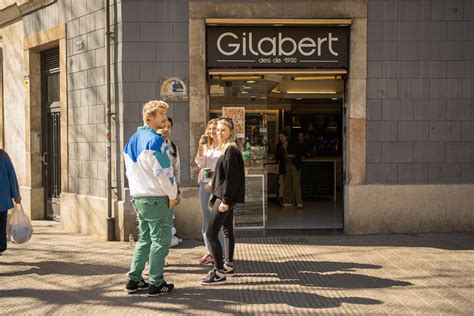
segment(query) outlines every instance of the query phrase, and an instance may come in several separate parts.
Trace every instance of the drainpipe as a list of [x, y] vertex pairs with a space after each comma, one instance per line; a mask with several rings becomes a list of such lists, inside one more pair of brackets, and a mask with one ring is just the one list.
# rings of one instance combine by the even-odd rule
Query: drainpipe
[[110, 65], [110, 39], [112, 35], [110, 31], [110, 0], [105, 0], [105, 13], [106, 15], [105, 32], [106, 67], [106, 88], [107, 92], [106, 97], [106, 153], [107, 177], [106, 181], [107, 197], [107, 241], [115, 240], [114, 231], [115, 223], [112, 211], [112, 173], [111, 150], [111, 120], [112, 116], [111, 107], [111, 94]]

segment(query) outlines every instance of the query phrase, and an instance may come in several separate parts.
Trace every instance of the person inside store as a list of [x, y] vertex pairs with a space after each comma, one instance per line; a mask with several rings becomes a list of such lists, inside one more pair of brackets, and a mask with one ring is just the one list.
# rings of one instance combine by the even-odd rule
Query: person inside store
[[298, 149], [297, 142], [290, 140], [289, 135], [284, 129], [279, 134], [279, 141], [276, 147], [275, 158], [276, 161], [279, 165], [279, 194], [280, 204], [284, 207], [291, 207], [296, 205], [298, 209], [303, 209], [303, 204], [301, 186], [301, 181], [302, 157]]
[[19, 205], [21, 204], [21, 199], [18, 182], [13, 164], [8, 154], [2, 149], [0, 149], [0, 257], [7, 249], [7, 225], [8, 211], [14, 207], [13, 201], [14, 202]]
[[310, 158], [313, 154], [312, 145], [306, 140], [305, 133], [302, 131], [298, 133], [297, 138], [297, 147], [298, 155], [303, 158]]
[[[210, 213], [208, 208], [211, 192], [212, 179], [217, 162], [222, 153], [218, 145], [217, 134], [217, 128], [218, 118], [209, 120], [205, 132], [201, 137], [199, 141], [199, 146], [195, 161], [200, 169], [198, 177], [200, 202], [202, 217], [202, 233], [206, 250], [203, 256], [198, 260], [200, 264], [213, 264], [214, 260], [209, 242], [206, 234], [207, 232]], [[223, 232], [219, 232], [219, 239], [222, 245], [224, 242], [224, 236]]]
[[[212, 208], [208, 224], [207, 237], [210, 244], [214, 261], [214, 268], [208, 273], [207, 277], [199, 281], [203, 285], [214, 285], [226, 283], [228, 277], [234, 276], [234, 267], [233, 260], [235, 244], [233, 227], [234, 223], [234, 206], [238, 203], [244, 203], [245, 197], [245, 172], [241, 146], [234, 129], [232, 118], [223, 118], [219, 120], [217, 127], [217, 135], [222, 156], [218, 160], [215, 169], [214, 179], [212, 183], [212, 195], [210, 201]], [[222, 245], [219, 240], [218, 235], [222, 229], [225, 236], [224, 249], [225, 247], [225, 261], [223, 257]]]

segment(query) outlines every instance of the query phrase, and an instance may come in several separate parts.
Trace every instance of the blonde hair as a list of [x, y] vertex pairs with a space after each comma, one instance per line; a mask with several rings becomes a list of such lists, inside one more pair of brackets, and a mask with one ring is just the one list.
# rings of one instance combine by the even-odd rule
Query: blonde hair
[[228, 148], [232, 146], [236, 147], [242, 153], [242, 149], [240, 141], [238, 139], [234, 129], [233, 120], [230, 118], [224, 117], [222, 117], [218, 119], [218, 123], [221, 123], [229, 128], [231, 134], [226, 142], [222, 144], [218, 144], [221, 149], [224, 154]]
[[216, 118], [209, 120], [209, 123], [208, 121], [206, 129], [204, 134], [208, 136], [207, 147], [209, 148], [213, 145], [215, 140], [213, 138], [210, 134], [210, 126], [214, 124], [217, 124], [219, 120]]
[[169, 106], [166, 102], [159, 100], [151, 100], [144, 104], [142, 112], [143, 118], [144, 123], [148, 123], [156, 114], [156, 112], [160, 109], [164, 109], [166, 112], [169, 108]]

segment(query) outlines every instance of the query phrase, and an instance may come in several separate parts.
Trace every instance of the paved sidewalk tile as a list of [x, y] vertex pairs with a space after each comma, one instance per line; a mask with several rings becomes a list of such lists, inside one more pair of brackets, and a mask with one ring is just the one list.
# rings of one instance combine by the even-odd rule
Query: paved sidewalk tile
[[384, 235], [362, 236], [331, 235], [319, 236], [238, 238], [235, 261], [237, 276], [226, 285], [203, 287], [196, 282], [208, 272], [209, 267], [197, 265], [197, 260], [205, 250], [200, 241], [186, 241], [177, 248], [172, 249], [167, 260], [169, 264], [165, 271], [166, 281], [175, 283], [177, 290], [169, 296], [150, 298], [143, 295], [128, 295], [123, 290], [132, 253], [126, 243], [98, 241], [92, 237], [64, 232], [56, 222], [34, 221], [35, 233], [31, 241], [24, 245], [9, 244], [9, 248], [0, 259], [0, 315], [29, 314], [39, 315], [62, 314], [75, 315], [98, 314], [136, 315], [157, 313], [176, 314], [293, 314], [399, 314], [441, 314], [474, 315], [474, 234], [406, 235]]

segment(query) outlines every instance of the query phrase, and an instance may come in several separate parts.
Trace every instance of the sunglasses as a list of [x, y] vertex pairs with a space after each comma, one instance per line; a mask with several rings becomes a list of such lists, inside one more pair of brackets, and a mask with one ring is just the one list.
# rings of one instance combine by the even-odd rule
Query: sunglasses
[[231, 127], [231, 129], [234, 129], [234, 126], [232, 118], [226, 117], [220, 117], [217, 119], [222, 120], [223, 120], [227, 122]]

